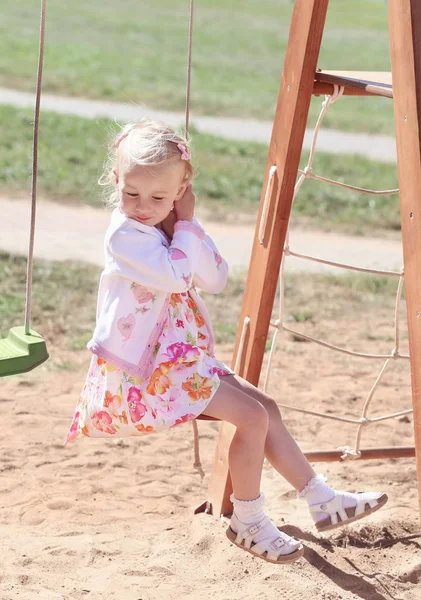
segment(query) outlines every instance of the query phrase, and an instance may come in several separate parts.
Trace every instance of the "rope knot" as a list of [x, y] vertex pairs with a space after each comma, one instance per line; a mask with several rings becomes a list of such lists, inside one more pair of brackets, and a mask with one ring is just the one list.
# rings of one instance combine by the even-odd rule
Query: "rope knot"
[[369, 419], [365, 417], [361, 417], [360, 422], [361, 426], [366, 426], [370, 423], [370, 419]]
[[349, 460], [355, 460], [361, 457], [361, 452], [353, 449], [348, 446], [342, 446], [344, 447], [340, 447], [337, 449], [343, 452], [343, 453], [340, 458], [342, 461]]
[[303, 173], [307, 178], [307, 176], [312, 174], [312, 167], [309, 165], [308, 165], [303, 169]]

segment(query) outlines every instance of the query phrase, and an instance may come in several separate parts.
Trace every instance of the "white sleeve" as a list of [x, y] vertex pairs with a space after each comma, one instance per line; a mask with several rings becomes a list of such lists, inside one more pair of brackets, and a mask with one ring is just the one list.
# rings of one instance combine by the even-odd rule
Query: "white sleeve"
[[[219, 293], [225, 288], [228, 274], [228, 263], [223, 259], [211, 237], [205, 233], [204, 239], [201, 243], [200, 254], [199, 260], [196, 268], [194, 272], [193, 284], [204, 291], [212, 293]], [[203, 229], [195, 217], [193, 223]]]
[[166, 247], [157, 237], [149, 235], [135, 229], [120, 229], [111, 237], [108, 246], [114, 269], [124, 276], [148, 288], [153, 288], [170, 293], [183, 293], [191, 287], [193, 275], [197, 267], [204, 233], [203, 229], [198, 225], [185, 221], [178, 221], [175, 226], [174, 235], [170, 246]]

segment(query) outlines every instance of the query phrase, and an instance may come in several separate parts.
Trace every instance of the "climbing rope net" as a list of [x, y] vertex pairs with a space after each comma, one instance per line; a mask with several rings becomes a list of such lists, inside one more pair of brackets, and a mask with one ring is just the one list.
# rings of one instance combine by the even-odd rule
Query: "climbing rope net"
[[[264, 391], [267, 391], [278, 334], [282, 330], [306, 340], [348, 355], [370, 359], [384, 359], [384, 363], [373, 385], [366, 398], [359, 418], [351, 418], [318, 412], [285, 404], [277, 403], [280, 407], [293, 411], [347, 423], [353, 423], [357, 425], [357, 433], [354, 447], [345, 446], [338, 448], [342, 452], [341, 460], [361, 458], [361, 451], [360, 447], [362, 432], [369, 424], [399, 417], [414, 412], [410, 409], [375, 417], [369, 417], [368, 411], [376, 390], [385, 372], [390, 361], [409, 360], [409, 355], [400, 353], [399, 315], [404, 279], [404, 268], [397, 272], [371, 269], [340, 263], [298, 253], [289, 248], [289, 230], [286, 236], [285, 246], [280, 269], [279, 283], [280, 287], [278, 318], [269, 324], [274, 329], [264, 382]], [[285, 260], [289, 256], [311, 261], [348, 270], [398, 278], [397, 287], [394, 324], [395, 326], [394, 345], [389, 354], [371, 354], [354, 351], [328, 343], [287, 327], [284, 322], [285, 288], [284, 282]], [[341, 98], [344, 88], [335, 85], [333, 94], [325, 97], [314, 131], [308, 162], [305, 168], [299, 171], [300, 176], [295, 186], [294, 195], [295, 199], [305, 179], [312, 179], [360, 193], [374, 195], [399, 194], [399, 189], [387, 190], [370, 190], [333, 180], [316, 174], [312, 168], [316, 150], [317, 138], [324, 118], [331, 105]], [[259, 241], [263, 243], [265, 221], [269, 204], [271, 188], [276, 170], [276, 166], [272, 166], [270, 170], [259, 232]], [[239, 349], [238, 356], [242, 355], [246, 327], [244, 327]]]

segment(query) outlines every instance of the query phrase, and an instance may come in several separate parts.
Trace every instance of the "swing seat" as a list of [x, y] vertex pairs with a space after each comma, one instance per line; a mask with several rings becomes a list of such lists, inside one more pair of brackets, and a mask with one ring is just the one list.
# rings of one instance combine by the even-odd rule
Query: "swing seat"
[[18, 374], [29, 371], [36, 367], [48, 359], [49, 356], [44, 339], [38, 333], [31, 329], [29, 330], [29, 334], [25, 334], [25, 326], [11, 328], [7, 338], [0, 339], [0, 377]]

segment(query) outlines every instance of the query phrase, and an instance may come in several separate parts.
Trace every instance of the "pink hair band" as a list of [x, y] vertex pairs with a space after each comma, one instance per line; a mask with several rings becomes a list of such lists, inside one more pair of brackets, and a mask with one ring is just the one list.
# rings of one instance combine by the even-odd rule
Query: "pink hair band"
[[129, 132], [124, 132], [126, 133], [121, 134], [116, 140], [114, 144], [115, 148], [118, 148], [121, 142], [128, 136]]
[[177, 147], [181, 153], [181, 160], [186, 160], [186, 161], [190, 160], [190, 155], [189, 155], [185, 146], [179, 143], [178, 142]]

